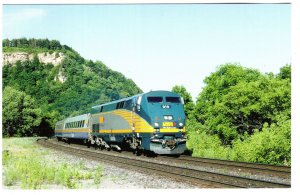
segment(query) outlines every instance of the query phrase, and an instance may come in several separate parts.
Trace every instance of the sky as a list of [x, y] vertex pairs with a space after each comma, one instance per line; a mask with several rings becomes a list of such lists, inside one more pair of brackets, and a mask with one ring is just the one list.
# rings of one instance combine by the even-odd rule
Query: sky
[[269, 72], [278, 73], [281, 66], [291, 63], [291, 6], [287, 4], [147, 4], [140, 4], [130, 5], [3, 5], [3, 23], [2, 38], [45, 38], [59, 40], [62, 44], [70, 46], [86, 59], [97, 60], [101, 61], [110, 68], [123, 73], [126, 77], [131, 79], [145, 92], [152, 90], [171, 90], [174, 85], [184, 85], [195, 101], [204, 86], [203, 80], [212, 73], [216, 71], [218, 66], [227, 63], [237, 63], [243, 66], [256, 69], [264, 73]]

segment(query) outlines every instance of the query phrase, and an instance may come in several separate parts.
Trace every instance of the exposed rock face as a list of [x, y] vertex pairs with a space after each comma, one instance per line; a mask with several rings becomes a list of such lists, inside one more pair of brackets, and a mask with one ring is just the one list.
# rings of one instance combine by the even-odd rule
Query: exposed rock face
[[[9, 64], [14, 64], [18, 61], [22, 61], [21, 62], [29, 60], [33, 60], [34, 56], [34, 54], [29, 54], [25, 52], [12, 52], [10, 53], [3, 53], [3, 62], [2, 66]], [[54, 52], [51, 54], [48, 52], [44, 52], [42, 53], [38, 53], [37, 56], [40, 62], [47, 64], [47, 63], [51, 63], [55, 66], [59, 65], [63, 60], [65, 57], [65, 55], [61, 52]], [[59, 73], [54, 79], [59, 81], [62, 83], [63, 83], [67, 80], [67, 76], [66, 78], [60, 70]]]
[[67, 80], [67, 76], [66, 78], [60, 70], [58, 74], [54, 79], [56, 82], [57, 80], [61, 82], [62, 83], [63, 83]]
[[[14, 64], [18, 61], [21, 61], [32, 60], [34, 56], [34, 54], [29, 54], [25, 52], [14, 52], [10, 53], [3, 53], [3, 65], [10, 64]], [[39, 53], [37, 54], [39, 61], [46, 64], [47, 63], [51, 63], [55, 66], [59, 65], [65, 57], [65, 56], [62, 52], [56, 53], [58, 52], [54, 52], [51, 54], [48, 52], [42, 52], [44, 53]]]
[[14, 64], [18, 61], [24, 61], [29, 60], [29, 56], [28, 53], [22, 52], [15, 52], [13, 53], [3, 53], [3, 65], [10, 64]]

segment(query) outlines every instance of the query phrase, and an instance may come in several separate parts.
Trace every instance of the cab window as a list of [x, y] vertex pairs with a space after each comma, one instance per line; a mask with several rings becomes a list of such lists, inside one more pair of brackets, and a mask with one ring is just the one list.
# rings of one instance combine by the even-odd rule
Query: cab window
[[158, 96], [153, 96], [151, 97], [147, 97], [148, 102], [151, 103], [158, 103], [163, 101], [163, 98]]
[[180, 103], [181, 101], [180, 102], [180, 97], [166, 97], [166, 102], [173, 103]]

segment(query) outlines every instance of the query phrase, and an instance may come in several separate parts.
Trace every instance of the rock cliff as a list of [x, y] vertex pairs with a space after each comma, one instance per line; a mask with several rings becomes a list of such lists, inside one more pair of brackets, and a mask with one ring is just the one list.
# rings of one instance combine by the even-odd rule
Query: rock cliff
[[[3, 53], [3, 64], [1, 65], [14, 64], [18, 61], [21, 61], [32, 60], [34, 56], [34, 54], [29, 54], [25, 52], [14, 52], [10, 53]], [[38, 53], [37, 56], [40, 62], [45, 63], [51, 63], [55, 66], [59, 65], [65, 57], [65, 55], [61, 52], [55, 52], [51, 53], [47, 52], [41, 52], [43, 53]]]

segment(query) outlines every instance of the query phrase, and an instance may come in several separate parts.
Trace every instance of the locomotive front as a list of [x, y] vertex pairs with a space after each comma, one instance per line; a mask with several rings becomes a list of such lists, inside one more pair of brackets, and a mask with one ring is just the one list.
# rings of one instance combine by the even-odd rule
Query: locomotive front
[[140, 114], [154, 129], [153, 133], [149, 138], [149, 143], [144, 142], [143, 147], [157, 154], [172, 154], [176, 155], [181, 154], [186, 150], [186, 140], [185, 121], [185, 117], [182, 98], [177, 94], [172, 92], [166, 91], [154, 91], [145, 94], [137, 98], [137, 112], [140, 112]]

